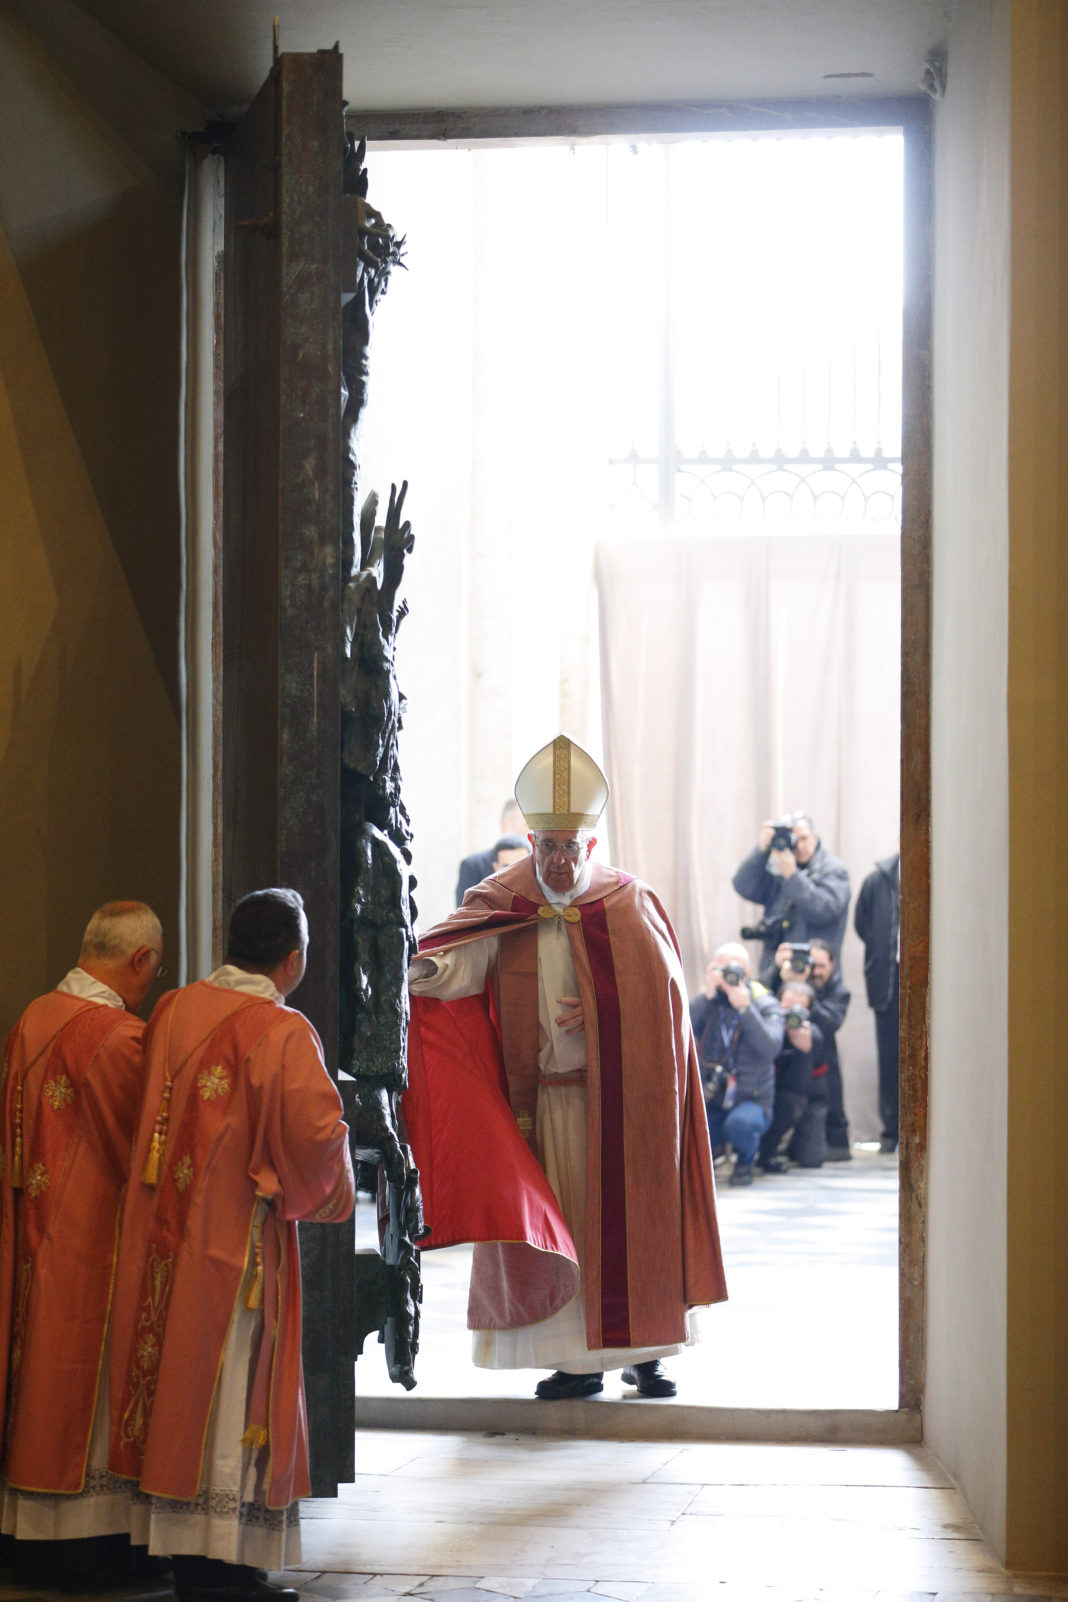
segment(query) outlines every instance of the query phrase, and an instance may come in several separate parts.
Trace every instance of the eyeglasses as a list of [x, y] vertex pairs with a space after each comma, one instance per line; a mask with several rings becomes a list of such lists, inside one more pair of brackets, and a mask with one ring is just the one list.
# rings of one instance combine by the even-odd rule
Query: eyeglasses
[[551, 859], [559, 853], [571, 861], [578, 861], [587, 843], [579, 838], [563, 842], [547, 840], [536, 840], [535, 848], [540, 858]]
[[[166, 977], [168, 972], [167, 966], [161, 960], [158, 965], [154, 977], [156, 980]], [[148, 950], [159, 957], [163, 955], [155, 948], [148, 948]]]

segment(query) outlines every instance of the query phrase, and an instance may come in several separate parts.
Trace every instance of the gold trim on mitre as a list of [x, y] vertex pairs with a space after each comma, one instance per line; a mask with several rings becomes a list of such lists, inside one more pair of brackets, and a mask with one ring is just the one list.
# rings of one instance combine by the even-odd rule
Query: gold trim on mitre
[[516, 781], [515, 792], [517, 802], [530, 830], [576, 830], [596, 827], [610, 793], [607, 780], [596, 762], [583, 748], [564, 734], [560, 734], [527, 762]]

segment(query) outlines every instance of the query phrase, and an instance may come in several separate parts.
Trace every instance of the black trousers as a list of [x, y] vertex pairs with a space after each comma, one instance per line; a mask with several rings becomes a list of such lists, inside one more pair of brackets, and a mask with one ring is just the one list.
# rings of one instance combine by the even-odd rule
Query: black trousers
[[826, 1141], [828, 1146], [844, 1148], [848, 1150], [850, 1146], [849, 1126], [844, 1106], [844, 1095], [841, 1071], [836, 1056], [834, 1061], [828, 1064], [828, 1070], [825, 1078], [827, 1115], [826, 1120]]
[[899, 975], [895, 965], [890, 1000], [886, 1009], [874, 1012], [878, 1061], [879, 1109], [883, 1127], [883, 1137], [897, 1141], [899, 1132]]
[[760, 1144], [760, 1159], [764, 1161], [774, 1156], [784, 1136], [792, 1129], [793, 1133], [789, 1148], [790, 1156], [803, 1167], [820, 1167], [826, 1155], [827, 1104], [822, 1098], [817, 1101], [802, 1093], [779, 1089], [776, 1093], [772, 1123]]

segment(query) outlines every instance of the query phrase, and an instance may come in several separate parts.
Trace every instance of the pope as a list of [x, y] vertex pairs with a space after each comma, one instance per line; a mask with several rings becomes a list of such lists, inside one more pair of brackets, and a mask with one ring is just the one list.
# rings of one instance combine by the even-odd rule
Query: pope
[[711, 1154], [678, 944], [666, 912], [650, 887], [623, 871], [594, 862], [595, 829], [608, 797], [608, 783], [589, 754], [563, 733], [529, 759], [516, 781], [515, 796], [530, 831], [532, 854], [469, 890], [460, 908], [423, 938], [408, 978], [413, 1001], [405, 1123], [422, 1178], [430, 1247], [475, 1241], [468, 1314], [476, 1366], [552, 1370], [534, 1389], [545, 1400], [590, 1396], [602, 1391], [604, 1371], [617, 1369], [641, 1397], [671, 1396], [677, 1389], [661, 1362], [693, 1339], [692, 1309], [725, 1299]]

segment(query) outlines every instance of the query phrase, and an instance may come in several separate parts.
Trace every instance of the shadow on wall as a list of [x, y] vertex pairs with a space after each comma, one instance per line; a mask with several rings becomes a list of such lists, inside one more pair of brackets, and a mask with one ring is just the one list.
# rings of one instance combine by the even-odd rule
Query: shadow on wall
[[[176, 931], [180, 746], [173, 688], [177, 622], [177, 525], [172, 488], [155, 518], [148, 519], [161, 459], [170, 438], [169, 481], [175, 479], [177, 387], [174, 383], [166, 427], [142, 388], [119, 396], [129, 374], [150, 357], [143, 312], [154, 296], [126, 266], [104, 302], [85, 292], [87, 259], [98, 273], [129, 229], [125, 220], [108, 243], [109, 219], [100, 217], [83, 244], [80, 234], [35, 259], [52, 344], [61, 347], [62, 359], [54, 366], [6, 242], [0, 238], [0, 502], [4, 507], [5, 534], [0, 562], [0, 813], [4, 820], [4, 864], [0, 879], [0, 1034], [5, 1033], [29, 998], [54, 984], [75, 958], [81, 931], [94, 905], [116, 896], [139, 896], [155, 904], [172, 938]], [[156, 333], [159, 347], [176, 345], [177, 315]], [[159, 396], [170, 382], [165, 372], [153, 379]], [[143, 288], [143, 306], [124, 316]], [[83, 455], [78, 423], [90, 441]], [[117, 536], [104, 512], [111, 506]], [[169, 691], [159, 664], [167, 661]]]
[[26, 253], [17, 264], [43, 349], [96, 500], [176, 718], [179, 706], [176, 597], [179, 583], [178, 447], [180, 291], [180, 212], [170, 194], [130, 188], [79, 213], [77, 233]]

